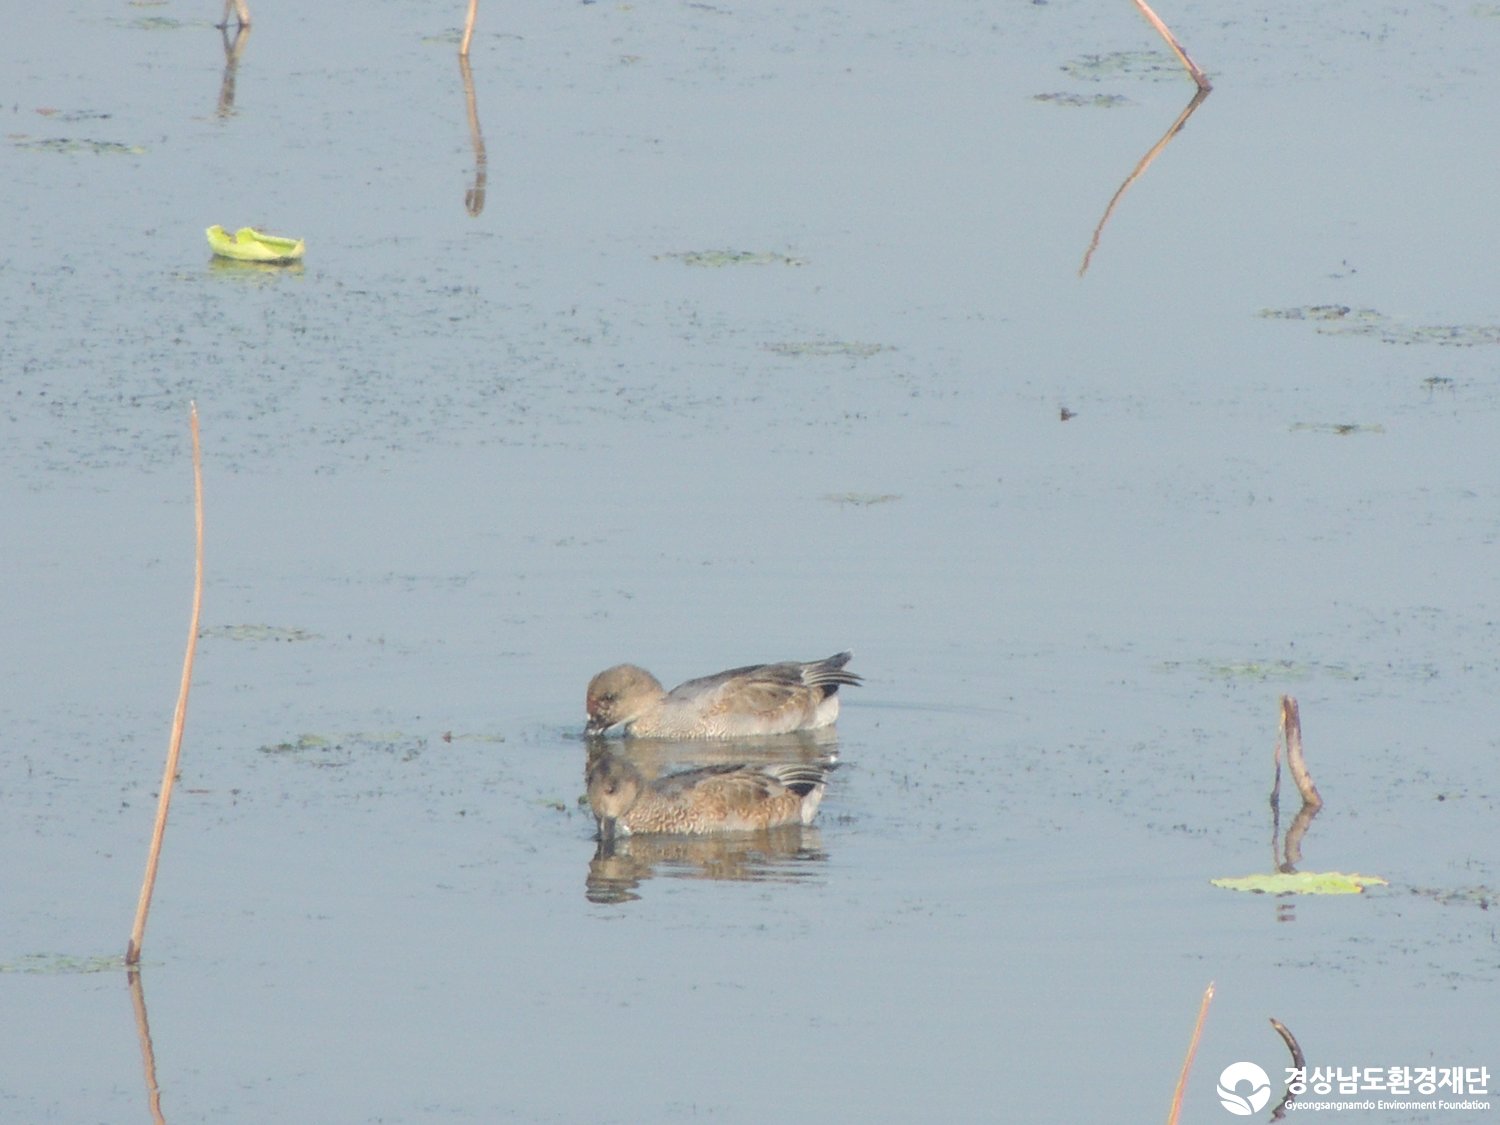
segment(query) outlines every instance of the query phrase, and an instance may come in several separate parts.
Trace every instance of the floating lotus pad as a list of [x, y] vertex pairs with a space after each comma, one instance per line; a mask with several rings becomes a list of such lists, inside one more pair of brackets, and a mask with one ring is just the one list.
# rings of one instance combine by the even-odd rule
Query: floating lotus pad
[[1387, 886], [1388, 881], [1380, 877], [1331, 872], [1327, 873], [1277, 873], [1211, 880], [1213, 885], [1229, 889], [1254, 893], [1281, 894], [1359, 894], [1369, 885]]
[[241, 228], [232, 237], [219, 225], [208, 227], [206, 233], [209, 244], [216, 255], [242, 261], [269, 262], [289, 262], [302, 258], [305, 248], [303, 240], [284, 238], [260, 233], [251, 228]]

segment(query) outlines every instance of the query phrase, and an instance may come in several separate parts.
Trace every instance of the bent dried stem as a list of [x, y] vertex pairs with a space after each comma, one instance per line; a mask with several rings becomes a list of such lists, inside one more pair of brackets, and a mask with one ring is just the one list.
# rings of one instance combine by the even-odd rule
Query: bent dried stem
[[1133, 0], [1137, 7], [1168, 44], [1191, 75], [1202, 93], [1207, 94], [1212, 88], [1205, 74], [1191, 59], [1166, 25], [1143, 0]]
[[1285, 740], [1287, 764], [1305, 804], [1321, 807], [1323, 802], [1307, 769], [1303, 753], [1299, 711], [1297, 701], [1292, 697], [1284, 695], [1281, 699], [1281, 730]]
[[1177, 1125], [1186, 1084], [1199, 1044], [1208, 1009], [1214, 994], [1215, 983], [1211, 981], [1203, 996], [1189, 1048], [1183, 1064], [1170, 1109], [1167, 1125]]
[[1146, 154], [1116, 191], [1094, 231], [1091, 242], [1079, 271], [1080, 278], [1087, 272], [1092, 256], [1099, 243], [1103, 230], [1120, 200], [1131, 185], [1135, 182], [1185, 125], [1189, 117], [1193, 114], [1209, 93], [1208, 89], [1200, 88], [1198, 92], [1156, 145]]
[[[1295, 1069], [1305, 1070], [1305, 1058], [1296, 1039], [1286, 1026], [1273, 1018], [1269, 1021], [1281, 1037], [1290, 1051]], [[1274, 1109], [1271, 1120], [1277, 1121], [1285, 1119], [1286, 1107], [1296, 1100], [1296, 1095], [1288, 1088], [1282, 1099]]]
[[475, 183], [465, 194], [465, 208], [472, 217], [478, 217], [484, 208], [487, 182], [487, 156], [477, 113], [477, 104], [469, 62], [466, 54], [460, 54], [459, 63], [465, 92], [468, 121], [475, 158]]
[[174, 716], [168, 753], [151, 843], [134, 925], [125, 956], [126, 965], [137, 965], [140, 960], [144, 931], [151, 902], [172, 791], [177, 771], [201, 612], [203, 577], [203, 520], [201, 452], [197, 410], [193, 402], [190, 417], [193, 447], [196, 523], [196, 556], [195, 585], [190, 629], [179, 694]]

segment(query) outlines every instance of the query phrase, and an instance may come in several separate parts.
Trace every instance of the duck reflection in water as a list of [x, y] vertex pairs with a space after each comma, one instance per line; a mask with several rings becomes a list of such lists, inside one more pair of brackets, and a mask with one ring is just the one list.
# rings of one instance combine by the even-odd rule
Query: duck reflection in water
[[827, 858], [818, 828], [799, 824], [759, 831], [702, 835], [640, 834], [601, 838], [589, 866], [586, 882], [586, 899], [597, 904], [612, 904], [640, 899], [637, 889], [642, 882], [657, 877], [759, 882], [799, 882], [818, 876]]
[[[633, 889], [660, 867], [671, 869], [662, 873], [698, 878], [768, 880], [799, 878], [805, 861], [824, 859], [818, 834], [810, 825], [822, 800], [832, 762], [827, 755], [815, 761], [718, 761], [657, 777], [649, 776], [631, 757], [596, 743], [590, 750], [586, 772], [589, 805], [599, 824], [599, 846], [589, 868], [588, 897], [595, 902], [614, 902], [634, 898]], [[799, 743], [789, 749], [809, 750]]]

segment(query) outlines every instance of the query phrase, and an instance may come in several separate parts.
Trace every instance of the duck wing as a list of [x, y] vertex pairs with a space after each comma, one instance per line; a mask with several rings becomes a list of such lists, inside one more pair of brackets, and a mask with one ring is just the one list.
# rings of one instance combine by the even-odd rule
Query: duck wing
[[698, 704], [711, 713], [746, 712], [763, 714], [778, 712], [790, 702], [808, 699], [808, 689], [818, 689], [814, 698], [821, 699], [836, 692], [839, 685], [855, 686], [861, 683], [861, 677], [844, 669], [853, 653], [846, 651], [817, 662], [784, 662], [741, 667], [683, 683], [670, 692], [668, 698], [674, 702]]

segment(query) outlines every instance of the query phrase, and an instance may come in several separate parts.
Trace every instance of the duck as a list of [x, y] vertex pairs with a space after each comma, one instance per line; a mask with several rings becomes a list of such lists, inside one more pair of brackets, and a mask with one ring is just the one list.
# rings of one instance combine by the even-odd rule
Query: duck
[[812, 822], [826, 788], [830, 763], [718, 764], [674, 773], [650, 780], [625, 757], [607, 750], [591, 753], [586, 770], [587, 798], [597, 821], [601, 841], [632, 834], [696, 834], [755, 831]]
[[679, 739], [730, 738], [785, 734], [831, 726], [839, 714], [838, 687], [860, 685], [861, 677], [845, 669], [853, 654], [847, 650], [819, 661], [750, 665], [687, 681], [667, 692], [651, 673], [633, 664], [618, 664], [594, 676], [587, 689], [585, 735], [600, 735], [619, 726], [627, 736]]

